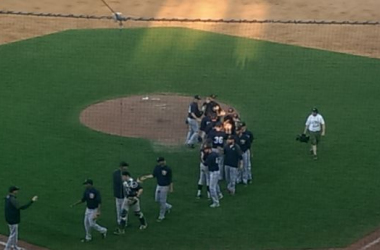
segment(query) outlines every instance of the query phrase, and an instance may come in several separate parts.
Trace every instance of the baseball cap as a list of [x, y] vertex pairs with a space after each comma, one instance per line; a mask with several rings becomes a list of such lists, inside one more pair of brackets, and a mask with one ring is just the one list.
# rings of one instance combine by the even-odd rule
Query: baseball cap
[[84, 183], [83, 181], [83, 185], [84, 185], [88, 184], [93, 185], [93, 180], [91, 179], [85, 179]]
[[214, 99], [218, 96], [215, 94], [211, 94], [208, 96]]
[[210, 149], [213, 147], [209, 144], [206, 144], [202, 147], [205, 149]]
[[227, 111], [229, 113], [233, 113], [234, 111], [234, 109], [230, 107]]
[[199, 100], [201, 100], [201, 97], [199, 95], [196, 95], [195, 94], [194, 99]]
[[157, 162], [161, 162], [165, 161], [164, 157], [158, 157], [157, 160]]
[[16, 186], [11, 186], [10, 188], [9, 186], [9, 191], [10, 193], [17, 190], [20, 190], [20, 188]]
[[222, 127], [223, 126], [222, 122], [216, 122], [215, 127]]
[[121, 167], [127, 167], [130, 165], [124, 161], [121, 161], [119, 165]]
[[313, 108], [312, 111], [313, 112], [318, 113], [318, 109], [317, 108]]

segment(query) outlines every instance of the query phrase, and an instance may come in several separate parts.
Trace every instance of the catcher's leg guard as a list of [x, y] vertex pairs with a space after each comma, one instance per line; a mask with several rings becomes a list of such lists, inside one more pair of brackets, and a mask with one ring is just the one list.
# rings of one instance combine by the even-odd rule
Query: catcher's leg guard
[[146, 221], [144, 216], [142, 212], [140, 211], [136, 211], [135, 213], [135, 217], [136, 216], [139, 218], [141, 226], [142, 225], [146, 225]]

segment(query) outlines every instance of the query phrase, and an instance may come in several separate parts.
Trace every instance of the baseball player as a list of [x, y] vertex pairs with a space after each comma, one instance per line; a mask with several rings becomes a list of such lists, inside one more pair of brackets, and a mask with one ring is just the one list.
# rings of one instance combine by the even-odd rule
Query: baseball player
[[218, 182], [219, 182], [219, 154], [215, 152], [212, 151], [212, 147], [208, 144], [205, 148], [205, 151], [207, 155], [207, 157], [204, 163], [205, 166], [207, 166], [209, 172], [210, 180], [210, 191], [212, 202], [210, 206], [211, 208], [215, 208], [220, 206], [219, 199], [223, 198]]
[[165, 218], [166, 213], [170, 213], [172, 206], [171, 204], [167, 203], [167, 198], [168, 192], [173, 192], [172, 172], [171, 168], [166, 165], [166, 160], [162, 157], [157, 157], [157, 164], [154, 169], [153, 174], [142, 176], [139, 180], [143, 181], [150, 178], [157, 178], [157, 185], [155, 195], [155, 199], [160, 205], [160, 209], [159, 216], [156, 222], [162, 222]]
[[239, 146], [242, 152], [242, 157], [243, 167], [238, 173], [237, 184], [242, 183], [245, 185], [249, 184], [248, 183], [249, 174], [249, 163], [250, 155], [249, 153], [250, 139], [247, 135], [243, 133], [242, 127], [238, 127], [237, 131], [237, 143]]
[[210, 198], [210, 194], [209, 183], [210, 179], [208, 170], [207, 166], [204, 165], [204, 163], [208, 155], [207, 151], [206, 150], [207, 144], [204, 144], [200, 151], [200, 175], [198, 183], [198, 185], [197, 197], [199, 200], [202, 196], [202, 190], [204, 185], [206, 185], [207, 189], [207, 196], [209, 200]]
[[187, 134], [186, 143], [190, 148], [194, 148], [194, 143], [195, 145], [198, 141], [199, 131], [199, 124], [197, 124], [201, 121], [200, 118], [202, 116], [202, 112], [200, 111], [198, 106], [201, 99], [198, 95], [195, 95], [193, 100], [190, 104], [188, 109], [188, 113], [187, 122], [189, 129]]
[[201, 133], [199, 133], [202, 140], [202, 143], [206, 138], [206, 128], [208, 127], [212, 120], [211, 121], [211, 116], [206, 116], [205, 114], [201, 120], [199, 131]]
[[229, 135], [227, 139], [227, 144], [224, 148], [224, 162], [226, 174], [227, 188], [228, 192], [232, 195], [236, 194], [235, 193], [235, 189], [238, 172], [238, 168], [242, 169], [242, 155], [240, 147], [235, 143], [235, 138], [233, 135]]
[[121, 216], [122, 206], [125, 198], [123, 184], [122, 177], [122, 173], [123, 171], [127, 171], [128, 169], [129, 164], [123, 161], [119, 163], [119, 169], [116, 169], [113, 173], [112, 177], [113, 183], [113, 194], [115, 198], [116, 207], [117, 223], [119, 226], [121, 221]]
[[306, 123], [305, 124], [304, 134], [308, 133], [310, 137], [311, 147], [310, 151], [312, 154], [315, 160], [317, 160], [317, 145], [319, 144], [321, 137], [325, 135], [326, 126], [323, 117], [319, 113], [318, 109], [317, 108], [313, 108], [311, 113], [307, 119]]
[[125, 197], [121, 212], [121, 221], [119, 229], [113, 233], [119, 235], [125, 233], [125, 228], [128, 223], [128, 214], [131, 208], [135, 214], [139, 219], [140, 223], [140, 230], [143, 230], [147, 228], [147, 223], [145, 218], [143, 214], [140, 209], [140, 197], [143, 193], [143, 189], [140, 184], [136, 181], [132, 179], [130, 173], [126, 171], [123, 171], [122, 174], [123, 185], [124, 189]]
[[252, 182], [252, 169], [251, 156], [252, 158], [251, 150], [254, 139], [254, 136], [252, 132], [248, 130], [247, 129], [246, 124], [245, 122], [241, 122], [240, 125], [240, 127], [244, 135], [249, 138], [248, 153], [248, 184], [251, 184]]
[[224, 115], [224, 112], [221, 107], [215, 100], [217, 96], [214, 94], [212, 94], [207, 97], [206, 96], [206, 101], [204, 102], [202, 106], [202, 110], [206, 116], [211, 116], [215, 115], [219, 118], [220, 116]]
[[106, 238], [107, 228], [101, 226], [96, 223], [97, 218], [101, 215], [101, 196], [99, 191], [93, 187], [93, 182], [91, 179], [87, 179], [82, 183], [86, 187], [82, 198], [75, 203], [70, 206], [73, 207], [79, 204], [86, 202], [86, 208], [85, 212], [84, 225], [86, 233], [85, 238], [80, 241], [83, 242], [91, 242], [92, 238], [91, 230], [94, 229], [100, 233], [103, 239]]
[[210, 140], [212, 144], [212, 151], [217, 153], [219, 155], [218, 159], [220, 175], [219, 173], [219, 179], [222, 180], [225, 178], [224, 167], [224, 163], [223, 149], [225, 145], [225, 142], [227, 138], [227, 134], [223, 131], [223, 125], [221, 122], [217, 122], [214, 128], [209, 132], [208, 136], [208, 140]]
[[236, 133], [236, 129], [235, 118], [234, 118], [236, 114], [233, 108], [229, 108], [227, 111], [227, 113], [223, 118], [223, 126], [225, 130], [226, 134], [234, 134]]
[[5, 219], [8, 224], [10, 233], [6, 244], [4, 250], [17, 249], [22, 249], [17, 246], [18, 240], [18, 226], [20, 222], [20, 211], [26, 209], [31, 206], [33, 202], [37, 201], [38, 197], [34, 196], [28, 203], [24, 205], [20, 205], [17, 200], [17, 194], [20, 189], [15, 186], [11, 186], [8, 191], [9, 191], [8, 195], [5, 198]]
[[211, 130], [215, 127], [216, 123], [220, 122], [219, 121], [219, 117], [218, 119], [217, 115], [211, 115], [211, 120], [206, 126], [204, 132], [205, 130], [205, 133], [206, 137], [207, 137]]

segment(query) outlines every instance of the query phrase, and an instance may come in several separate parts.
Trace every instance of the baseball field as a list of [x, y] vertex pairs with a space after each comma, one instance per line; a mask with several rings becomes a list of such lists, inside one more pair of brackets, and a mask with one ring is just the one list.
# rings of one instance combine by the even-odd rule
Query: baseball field
[[[220, 33], [180, 27], [145, 27], [120, 29], [109, 20], [115, 28], [73, 29], [0, 45], [0, 108], [1, 112], [0, 133], [0, 189], [5, 197], [8, 186], [16, 185], [21, 188], [18, 198], [22, 204], [34, 195], [39, 195], [39, 201], [21, 215], [20, 240], [51, 249], [211, 249], [315, 249], [342, 248], [349, 246], [377, 229], [380, 223], [380, 207], [378, 177], [380, 173], [378, 147], [380, 117], [376, 115], [380, 104], [379, 97], [380, 61], [374, 48], [370, 57], [366, 49], [351, 54], [235, 36], [227, 29]], [[169, 129], [177, 143], [186, 137], [185, 119], [189, 97], [199, 93], [202, 97], [216, 92], [219, 101], [238, 110], [242, 118], [256, 137], [253, 148], [253, 184], [245, 188], [239, 186], [236, 197], [225, 196], [219, 209], [209, 209], [207, 199], [195, 200], [199, 169], [198, 151], [173, 143], [156, 143], [163, 130]], [[174, 207], [172, 212], [163, 223], [156, 223], [158, 208], [153, 198], [155, 182], [145, 181], [141, 207], [150, 226], [144, 231], [138, 230], [138, 220], [131, 215], [131, 225], [124, 236], [115, 236], [110, 233], [104, 240], [94, 233], [94, 240], [86, 245], [78, 240], [84, 236], [83, 221], [84, 207], [69, 208], [70, 204], [81, 198], [83, 190], [82, 182], [86, 178], [92, 178], [103, 196], [102, 213], [99, 223], [112, 231], [116, 225], [111, 175], [122, 159], [129, 162], [131, 175], [138, 176], [150, 173], [158, 156], [164, 156], [174, 172], [174, 192], [169, 198]], [[147, 123], [157, 137], [151, 139], [140, 136], [129, 137], [93, 129], [83, 123], [81, 112], [93, 105], [120, 98], [136, 98], [138, 104], [146, 96], [175, 97], [179, 105], [159, 104], [149, 112], [135, 112], [132, 116], [125, 109], [118, 128], [128, 131], [130, 125]], [[307, 115], [315, 105], [326, 119], [327, 131], [319, 150], [319, 160], [314, 162], [308, 153], [308, 146], [295, 140], [296, 135], [302, 132]], [[370, 250], [377, 249], [373, 241], [351, 249]], [[0, 216], [0, 233], [7, 236], [8, 228], [3, 216]], [[103, 113], [98, 118], [98, 124], [110, 124]], [[158, 118], [173, 113], [168, 120]], [[330, 34], [320, 33], [328, 41]], [[129, 121], [127, 127], [121, 120]], [[115, 117], [121, 110], [115, 109]], [[378, 25], [374, 29], [380, 34]]]

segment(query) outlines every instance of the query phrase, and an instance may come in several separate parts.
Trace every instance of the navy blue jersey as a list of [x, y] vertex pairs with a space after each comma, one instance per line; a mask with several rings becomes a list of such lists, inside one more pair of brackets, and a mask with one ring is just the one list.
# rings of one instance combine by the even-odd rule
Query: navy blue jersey
[[226, 145], [224, 148], [224, 164], [231, 167], [237, 168], [240, 160], [242, 160], [242, 153], [240, 147], [236, 144], [232, 145]]
[[167, 165], [163, 166], [158, 165], [154, 168], [153, 175], [157, 180], [157, 184], [160, 186], [169, 186], [172, 182], [172, 171]]
[[112, 177], [113, 181], [113, 193], [115, 198], [119, 198], [120, 199], [124, 198], [124, 192], [121, 174], [121, 170], [120, 169], [116, 169], [118, 170], [115, 170]]
[[211, 120], [211, 122], [209, 122], [204, 131], [206, 134], [207, 135], [212, 131], [215, 126], [217, 122], [220, 122], [217, 120]]
[[200, 130], [205, 132], [205, 131], [207, 127], [211, 122], [211, 118], [208, 116], [204, 116], [201, 121], [200, 126]]
[[254, 138], [254, 137], [253, 133], [247, 130], [244, 132], [242, 133], [247, 136], [249, 139], [250, 144], [249, 145], [249, 149], [251, 148]]
[[124, 181], [123, 183], [124, 191], [126, 195], [127, 198], [132, 197], [136, 197], [140, 189], [142, 189], [142, 186], [138, 182], [131, 179], [128, 181]]
[[205, 115], [208, 116], [214, 115], [218, 115], [218, 111], [215, 110], [220, 110], [220, 106], [217, 102], [213, 101], [209, 101], [211, 102], [206, 103], [208, 102], [203, 103], [202, 107], [203, 107]]
[[250, 144], [250, 139], [247, 135], [243, 134], [239, 135], [241, 136], [237, 136], [238, 141], [237, 142], [237, 143], [241, 149], [243, 153], [247, 151], [250, 147], [251, 143]]
[[200, 152], [200, 159], [203, 164], [206, 160], [208, 158], [206, 157], [210, 154], [206, 152], [205, 153], [205, 149], [201, 149]]
[[91, 188], [86, 188], [85, 190], [81, 201], [83, 202], [87, 202], [87, 208], [91, 209], [95, 209], [98, 208], [99, 204], [101, 204], [101, 197], [100, 192], [93, 187], [89, 187]]
[[194, 118], [191, 114], [193, 113], [196, 117], [200, 117], [201, 115], [200, 111], [198, 107], [198, 103], [196, 102], [192, 102], [189, 106], [188, 113], [188, 117], [194, 119]]
[[226, 133], [222, 131], [218, 131], [214, 129], [212, 130], [211, 130], [207, 136], [208, 139], [212, 142], [212, 146], [213, 148], [224, 147], [224, 144], [227, 137], [227, 135]]
[[215, 152], [211, 152], [207, 157], [205, 162], [205, 166], [207, 166], [210, 172], [219, 171], [219, 155]]

